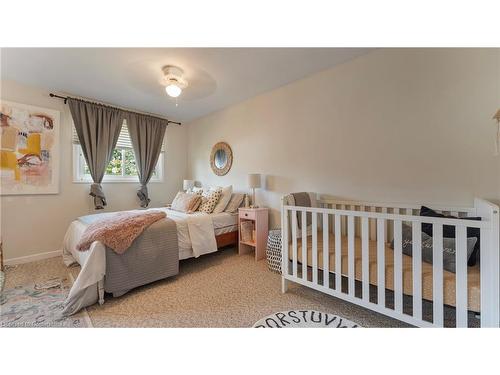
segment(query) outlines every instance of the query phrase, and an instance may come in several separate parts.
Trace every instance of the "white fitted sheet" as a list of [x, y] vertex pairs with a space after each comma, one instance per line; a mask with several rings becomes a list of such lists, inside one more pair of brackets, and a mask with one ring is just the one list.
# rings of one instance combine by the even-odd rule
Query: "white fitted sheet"
[[237, 225], [238, 213], [231, 213], [221, 212], [223, 213], [214, 214], [210, 214], [211, 217], [213, 222], [214, 227], [214, 231], [215, 230], [225, 227]]

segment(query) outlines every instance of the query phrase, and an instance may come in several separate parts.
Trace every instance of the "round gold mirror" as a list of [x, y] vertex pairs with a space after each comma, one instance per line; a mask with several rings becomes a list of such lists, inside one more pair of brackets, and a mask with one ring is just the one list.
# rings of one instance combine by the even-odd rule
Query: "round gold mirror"
[[233, 157], [231, 147], [225, 142], [219, 142], [213, 146], [212, 151], [210, 157], [210, 161], [211, 167], [214, 173], [219, 176], [222, 176], [228, 173], [232, 165], [232, 161]]

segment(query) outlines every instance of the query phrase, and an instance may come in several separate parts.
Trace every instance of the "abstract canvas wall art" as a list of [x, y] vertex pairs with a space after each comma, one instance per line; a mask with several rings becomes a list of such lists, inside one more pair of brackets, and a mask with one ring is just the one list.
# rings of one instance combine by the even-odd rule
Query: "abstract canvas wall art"
[[60, 124], [60, 112], [55, 110], [42, 108], [29, 105], [4, 101], [0, 101], [0, 195], [37, 194], [55, 194], [59, 192], [59, 146]]

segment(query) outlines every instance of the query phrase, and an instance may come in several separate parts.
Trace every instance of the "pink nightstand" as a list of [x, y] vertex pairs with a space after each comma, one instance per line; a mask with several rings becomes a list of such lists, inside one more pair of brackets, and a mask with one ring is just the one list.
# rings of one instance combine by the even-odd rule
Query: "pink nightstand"
[[[266, 258], [266, 251], [268, 232], [268, 208], [239, 208], [239, 255], [250, 251], [255, 250], [255, 260], [257, 261]], [[243, 241], [242, 238], [241, 224], [244, 222], [252, 222], [255, 233], [251, 241]]]

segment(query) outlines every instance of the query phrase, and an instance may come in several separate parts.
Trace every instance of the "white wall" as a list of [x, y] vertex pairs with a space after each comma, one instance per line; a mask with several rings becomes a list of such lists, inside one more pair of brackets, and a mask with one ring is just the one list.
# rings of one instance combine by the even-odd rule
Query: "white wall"
[[[205, 184], [232, 184], [241, 190], [246, 190], [246, 175], [255, 171], [267, 176], [266, 188], [258, 191], [257, 203], [273, 208], [273, 225], [279, 224], [279, 199], [282, 194], [294, 191], [311, 191], [347, 198], [388, 202], [421, 202], [470, 206], [474, 196], [500, 201], [500, 157], [493, 157], [495, 128], [491, 118], [500, 104], [500, 51], [491, 49], [383, 49], [369, 54], [194, 121], [188, 125], [188, 166], [191, 177]], [[234, 152], [234, 165], [226, 176], [219, 177], [210, 172], [209, 161], [211, 146], [219, 141], [228, 141]]]
[[[89, 184], [73, 183], [72, 165], [71, 122], [68, 108], [61, 100], [49, 98], [49, 91], [26, 86], [10, 81], [1, 81], [0, 97], [6, 100], [55, 109], [61, 111], [61, 139], [60, 192], [55, 195], [1, 196], [1, 233], [6, 260], [10, 259], [58, 250], [60, 249], [64, 234], [70, 222], [79, 216], [96, 212], [93, 208], [93, 200], [89, 195]], [[150, 207], [161, 206], [170, 201], [181, 187], [187, 171], [187, 131], [185, 126], [169, 125], [166, 134], [166, 150], [164, 168], [164, 183], [150, 183], [148, 187], [151, 200]], [[136, 196], [137, 183], [104, 183], [103, 188], [106, 195], [108, 205], [105, 211], [113, 211], [139, 208], [139, 202]]]

